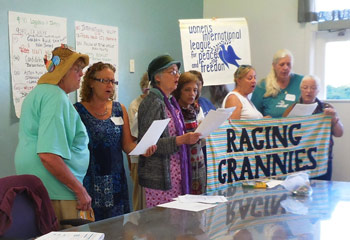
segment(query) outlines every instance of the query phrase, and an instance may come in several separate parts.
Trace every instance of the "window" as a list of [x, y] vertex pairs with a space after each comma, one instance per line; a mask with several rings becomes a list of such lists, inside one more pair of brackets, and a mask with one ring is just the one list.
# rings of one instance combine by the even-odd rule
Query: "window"
[[[350, 49], [350, 29], [344, 29], [336, 28], [336, 30], [318, 31], [315, 38], [315, 67], [314, 71], [315, 75], [319, 77], [323, 83], [319, 95], [320, 99], [345, 100], [350, 100], [350, 67], [349, 63]], [[315, 8], [316, 12], [324, 11], [329, 12], [335, 10], [339, 10], [350, 9], [350, 1], [336, 0], [328, 1], [330, 0], [315, 0]]]
[[315, 10], [316, 12], [325, 11], [341, 10], [346, 9], [350, 9], [350, 1], [338, 0], [331, 0], [333, 1], [327, 0], [316, 0], [315, 3]]
[[325, 48], [325, 75], [326, 95], [326, 99], [350, 99], [350, 71], [349, 67], [350, 45], [350, 40], [343, 41], [337, 41], [327, 42]]

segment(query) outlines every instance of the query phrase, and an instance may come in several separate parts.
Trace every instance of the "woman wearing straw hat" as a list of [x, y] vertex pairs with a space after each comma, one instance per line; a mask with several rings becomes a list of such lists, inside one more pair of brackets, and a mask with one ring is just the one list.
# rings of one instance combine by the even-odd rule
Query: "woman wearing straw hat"
[[32, 174], [38, 176], [42, 181], [47, 189], [58, 219], [78, 218], [78, 210], [86, 211], [91, 209], [91, 198], [82, 184], [89, 162], [88, 138], [86, 129], [79, 116], [69, 99], [67, 94], [78, 89], [80, 84], [80, 79], [83, 74], [82, 69], [90, 62], [87, 55], [78, 53], [63, 45], [53, 50], [51, 60], [44, 59], [48, 72], [40, 77], [38, 84], [27, 96], [22, 105], [21, 116], [19, 126], [19, 141], [15, 155], [15, 165], [17, 174]]

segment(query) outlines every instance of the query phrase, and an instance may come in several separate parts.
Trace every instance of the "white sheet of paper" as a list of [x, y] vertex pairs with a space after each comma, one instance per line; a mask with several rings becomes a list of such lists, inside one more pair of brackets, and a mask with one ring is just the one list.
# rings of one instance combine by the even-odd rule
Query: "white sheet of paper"
[[220, 125], [231, 116], [232, 112], [234, 111], [236, 107], [233, 107], [229, 108], [219, 108], [216, 110], [210, 110], [209, 112], [195, 131], [201, 133], [201, 137], [199, 138], [204, 138], [208, 136], [212, 132], [219, 128]]
[[211, 208], [216, 206], [216, 204], [195, 203], [191, 202], [192, 203], [183, 203], [179, 201], [174, 201], [166, 203], [158, 205], [157, 206], [159, 207], [170, 208], [183, 210], [196, 212]]
[[273, 188], [283, 183], [283, 180], [270, 180], [266, 182], [268, 188]]
[[151, 146], [156, 144], [161, 135], [168, 124], [170, 120], [170, 118], [162, 120], [157, 120], [153, 121], [151, 125], [145, 134], [137, 145], [129, 154], [130, 155], [140, 155], [146, 153], [146, 150]]
[[53, 231], [49, 233], [42, 236], [38, 238], [35, 239], [40, 240], [79, 240], [103, 240], [105, 235], [103, 234], [105, 233], [87, 232], [59, 232]]
[[191, 203], [195, 202], [200, 203], [214, 203], [225, 202], [227, 201], [226, 197], [222, 196], [215, 196], [201, 195], [197, 195], [185, 194], [187, 195], [178, 196], [177, 200], [183, 203]]
[[316, 108], [317, 107], [317, 103], [307, 104], [303, 104], [297, 103], [288, 115], [288, 117], [308, 116], [312, 114]]

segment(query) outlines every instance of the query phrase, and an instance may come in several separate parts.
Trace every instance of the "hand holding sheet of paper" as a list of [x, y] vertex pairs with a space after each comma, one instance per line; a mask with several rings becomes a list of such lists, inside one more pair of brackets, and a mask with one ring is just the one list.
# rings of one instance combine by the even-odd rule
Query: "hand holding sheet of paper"
[[129, 154], [130, 155], [141, 155], [146, 153], [147, 149], [151, 146], [156, 144], [161, 135], [168, 124], [170, 120], [169, 118], [167, 119], [161, 120], [157, 120], [153, 121], [153, 122], [145, 134], [137, 145]]
[[216, 130], [223, 122], [229, 118], [236, 107], [232, 107], [230, 108], [220, 108], [214, 111], [210, 110], [206, 117], [204, 119], [195, 131], [201, 133], [201, 137], [199, 138], [204, 138], [208, 136], [212, 132]]
[[289, 117], [307, 116], [312, 115], [317, 106], [317, 102], [310, 104], [301, 104], [299, 103], [295, 104], [295, 105], [288, 115], [288, 117]]

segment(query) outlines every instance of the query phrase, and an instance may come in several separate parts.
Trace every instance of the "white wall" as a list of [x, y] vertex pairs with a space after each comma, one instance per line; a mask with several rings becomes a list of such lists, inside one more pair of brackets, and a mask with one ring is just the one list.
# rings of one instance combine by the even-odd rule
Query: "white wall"
[[[282, 48], [287, 48], [294, 54], [294, 64], [293, 71], [304, 75], [313, 73], [313, 53], [318, 49], [314, 49], [313, 40], [315, 26], [308, 24], [301, 24], [297, 22], [297, 16], [298, 0], [204, 0], [204, 5], [203, 18], [226, 18], [245, 17], [248, 23], [250, 38], [252, 64], [255, 68], [257, 72], [257, 79], [265, 78], [271, 67], [272, 57], [275, 52]], [[349, 145], [350, 130], [350, 117], [347, 112], [350, 104], [349, 102], [336, 102], [332, 103], [336, 108], [344, 125], [345, 131], [343, 138], [335, 139], [334, 156], [333, 180], [346, 181], [350, 181], [350, 174], [347, 173], [350, 168], [350, 155], [346, 149]]]
[[343, 181], [350, 181], [350, 176], [349, 172], [350, 166], [350, 154], [349, 149], [347, 149], [350, 145], [350, 119], [349, 108], [350, 102], [338, 102], [340, 103], [333, 102], [333, 104], [337, 110], [339, 116], [341, 120], [344, 125], [344, 135], [340, 138], [334, 138], [335, 142], [333, 152], [334, 152], [333, 171], [333, 175], [332, 180]]

